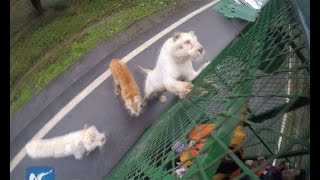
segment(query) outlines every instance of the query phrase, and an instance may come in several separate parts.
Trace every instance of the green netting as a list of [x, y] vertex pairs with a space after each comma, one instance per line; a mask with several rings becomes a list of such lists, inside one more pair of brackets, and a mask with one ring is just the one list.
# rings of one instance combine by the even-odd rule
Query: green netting
[[[175, 172], [181, 165], [177, 165], [181, 156], [172, 147], [178, 141], [184, 144], [188, 144], [190, 140], [188, 134], [190, 130], [201, 123], [214, 123], [215, 127], [196, 156], [191, 158], [192, 162], [182, 179], [211, 179], [215, 175], [220, 164], [227, 154], [233, 159], [242, 170], [241, 176], [247, 174], [253, 179], [258, 178], [254, 175], [258, 168], [251, 171], [242, 163], [246, 159], [252, 159], [262, 155], [266, 157], [268, 163], [285, 159], [292, 163], [295, 167], [304, 168], [309, 168], [309, 150], [310, 146], [309, 127], [309, 56], [300, 26], [296, 18], [295, 10], [290, 0], [270, 0], [262, 10], [260, 15], [254, 25], [235, 43], [224, 49], [200, 75], [193, 82], [195, 86], [190, 94], [183, 100], [176, 99], [170, 106], [145, 133], [110, 173], [106, 177], [106, 179], [176, 179]], [[231, 151], [230, 141], [238, 125], [243, 125], [246, 136], [244, 144], [235, 147]], [[244, 154], [238, 157], [236, 152], [243, 148]]]

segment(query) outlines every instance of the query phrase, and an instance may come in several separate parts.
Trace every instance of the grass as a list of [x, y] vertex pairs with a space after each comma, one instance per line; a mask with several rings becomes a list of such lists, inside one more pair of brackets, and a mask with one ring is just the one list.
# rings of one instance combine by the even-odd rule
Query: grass
[[[97, 44], [100, 40], [108, 38], [146, 16], [150, 15], [158, 11], [167, 5], [178, 0], [163, 0], [159, 1], [155, 0], [110, 0], [106, 1], [102, 0], [90, 1], [90, 3], [84, 0], [84, 4], [78, 3], [67, 12], [65, 16], [59, 17], [53, 21], [42, 27], [37, 28], [36, 30], [25, 36], [12, 46], [10, 52], [11, 57], [10, 70], [10, 114], [13, 114], [29, 101], [44, 87], [57, 76], [66, 70], [87, 52]], [[84, 29], [105, 17], [108, 16], [106, 21], [82, 33]]]

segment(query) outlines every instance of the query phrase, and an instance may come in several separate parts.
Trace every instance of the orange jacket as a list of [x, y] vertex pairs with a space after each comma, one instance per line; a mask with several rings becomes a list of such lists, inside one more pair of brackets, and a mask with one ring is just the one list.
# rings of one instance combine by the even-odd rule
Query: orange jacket
[[[194, 146], [188, 150], [181, 153], [180, 156], [180, 162], [182, 163], [186, 163], [187, 166], [190, 166], [192, 164], [192, 160], [189, 160], [198, 154], [198, 151], [200, 151], [204, 144], [207, 139], [208, 135], [214, 130], [215, 126], [213, 123], [208, 123], [204, 124], [200, 124], [195, 127], [189, 131], [188, 136], [191, 141], [192, 140], [199, 142]], [[238, 125], [235, 129], [234, 133], [231, 140], [231, 143], [228, 145], [233, 147], [237, 146], [242, 145], [245, 139], [245, 134], [244, 129], [242, 125]]]

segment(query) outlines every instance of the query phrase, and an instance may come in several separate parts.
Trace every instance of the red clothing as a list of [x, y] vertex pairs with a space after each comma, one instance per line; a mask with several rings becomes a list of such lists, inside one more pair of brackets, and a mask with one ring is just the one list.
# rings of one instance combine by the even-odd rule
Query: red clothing
[[231, 173], [230, 175], [230, 179], [234, 179], [235, 178], [241, 174], [241, 170], [239, 167], [238, 169]]
[[263, 168], [256, 172], [256, 175], [259, 177], [265, 170], [269, 168], [269, 166], [267, 166]]

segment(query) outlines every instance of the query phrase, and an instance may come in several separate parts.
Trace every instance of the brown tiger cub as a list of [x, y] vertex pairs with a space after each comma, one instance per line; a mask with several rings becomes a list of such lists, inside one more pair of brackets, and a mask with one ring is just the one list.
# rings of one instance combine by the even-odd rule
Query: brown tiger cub
[[141, 106], [142, 100], [140, 90], [136, 82], [128, 68], [126, 64], [119, 59], [113, 59], [110, 64], [110, 70], [113, 76], [115, 88], [114, 93], [117, 97], [121, 91], [121, 96], [124, 102], [126, 107], [129, 111], [131, 115], [138, 117], [141, 111]]

